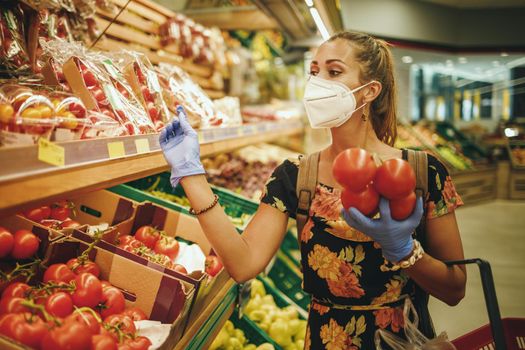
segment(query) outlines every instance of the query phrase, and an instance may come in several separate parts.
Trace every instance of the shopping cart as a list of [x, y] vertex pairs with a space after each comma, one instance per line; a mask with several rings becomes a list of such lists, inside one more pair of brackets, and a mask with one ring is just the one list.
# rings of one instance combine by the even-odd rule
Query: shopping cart
[[514, 350], [525, 349], [525, 318], [509, 318], [501, 319], [492, 273], [490, 265], [487, 261], [480, 259], [465, 259], [467, 260], [447, 261], [447, 265], [477, 264], [480, 270], [482, 285], [490, 324], [477, 329], [454, 340], [452, 342], [458, 350]]

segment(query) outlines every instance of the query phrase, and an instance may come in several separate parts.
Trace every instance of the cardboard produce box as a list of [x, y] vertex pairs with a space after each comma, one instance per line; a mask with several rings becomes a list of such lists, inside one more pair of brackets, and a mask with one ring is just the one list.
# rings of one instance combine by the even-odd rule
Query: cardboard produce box
[[[106, 241], [99, 241], [90, 253], [90, 259], [100, 267], [100, 279], [108, 281], [124, 293], [127, 307], [138, 307], [144, 311], [149, 319], [171, 324], [170, 336], [161, 349], [172, 349], [175, 342], [180, 339], [187, 324], [188, 316], [195, 294], [195, 287], [191, 284], [180, 280], [148, 266], [139, 263], [131, 256], [125, 256], [115, 253], [119, 248]], [[81, 240], [92, 239], [81, 231], [75, 230], [72, 235], [51, 244], [50, 257], [46, 264], [65, 263], [70, 259], [78, 256], [88, 247], [88, 243]]]

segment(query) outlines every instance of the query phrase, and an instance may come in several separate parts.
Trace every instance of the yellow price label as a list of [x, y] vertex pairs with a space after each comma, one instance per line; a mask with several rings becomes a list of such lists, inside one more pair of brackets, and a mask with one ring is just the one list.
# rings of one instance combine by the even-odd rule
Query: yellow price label
[[53, 165], [58, 166], [65, 166], [65, 152], [64, 147], [58, 145], [54, 143], [43, 138], [39, 138], [38, 143], [38, 159], [43, 162]]
[[135, 139], [136, 150], [137, 148], [137, 153], [146, 153], [150, 152], [150, 147], [148, 139], [137, 139], [136, 141]]
[[107, 145], [109, 157], [111, 159], [116, 158], [123, 157], [125, 156], [125, 152], [124, 143], [122, 142], [111, 142], [107, 144]]

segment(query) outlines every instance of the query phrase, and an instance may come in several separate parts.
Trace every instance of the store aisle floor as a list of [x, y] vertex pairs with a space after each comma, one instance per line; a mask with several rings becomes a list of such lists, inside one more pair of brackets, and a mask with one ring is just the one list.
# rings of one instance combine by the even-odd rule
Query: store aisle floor
[[[499, 200], [488, 203], [463, 207], [456, 212], [460, 229], [466, 258], [480, 257], [489, 261], [492, 267], [500, 309], [503, 317], [525, 317], [525, 201], [510, 201]], [[482, 291], [478, 266], [469, 266], [467, 269], [468, 277], [466, 295], [459, 305], [453, 308], [435, 299], [430, 301], [430, 309], [437, 332], [446, 330], [451, 340], [489, 322]]]

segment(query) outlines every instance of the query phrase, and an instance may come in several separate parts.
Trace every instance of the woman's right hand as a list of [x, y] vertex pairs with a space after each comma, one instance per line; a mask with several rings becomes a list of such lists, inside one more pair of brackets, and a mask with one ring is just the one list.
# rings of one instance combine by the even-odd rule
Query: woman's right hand
[[172, 122], [167, 125], [160, 133], [159, 142], [166, 160], [171, 167], [171, 183], [173, 187], [176, 187], [181, 178], [188, 176], [195, 175], [205, 174], [205, 171], [200, 160], [200, 147], [197, 134], [188, 122], [186, 114], [182, 106], [178, 106], [177, 109], [178, 118], [174, 118]]

